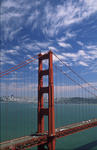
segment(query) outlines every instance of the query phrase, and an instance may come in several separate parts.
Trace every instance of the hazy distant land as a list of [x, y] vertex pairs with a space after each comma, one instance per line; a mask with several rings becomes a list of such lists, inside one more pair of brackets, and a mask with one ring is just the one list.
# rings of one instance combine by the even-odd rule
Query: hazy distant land
[[79, 97], [65, 98], [64, 97], [57, 99], [55, 97], [55, 103], [59, 103], [72, 104], [97, 104], [97, 98], [85, 98]]
[[[62, 97], [60, 98], [55, 98], [55, 103], [58, 104], [58, 103], [61, 104], [65, 104], [63, 103], [68, 104], [97, 104], [97, 98], [86, 98], [78, 97], [74, 97], [68, 98]], [[10, 96], [4, 96], [0, 97], [0, 102], [28, 102], [37, 103], [37, 100], [34, 96], [34, 98], [20, 97], [15, 97], [12, 95]], [[47, 98], [44, 98], [44, 102], [47, 103]]]

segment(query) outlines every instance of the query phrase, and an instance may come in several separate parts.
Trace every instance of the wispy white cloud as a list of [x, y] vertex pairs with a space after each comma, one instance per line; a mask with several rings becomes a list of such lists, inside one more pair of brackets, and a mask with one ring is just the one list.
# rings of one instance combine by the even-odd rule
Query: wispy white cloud
[[84, 43], [80, 42], [82, 41], [77, 41], [77, 44], [81, 46], [84, 46]]
[[92, 63], [89, 68], [91, 72], [96, 73], [97, 73], [97, 61], [93, 63]]
[[4, 53], [1, 52], [0, 55], [0, 65], [6, 64], [10, 64], [15, 65], [15, 61], [9, 57]]
[[9, 37], [9, 38], [11, 41], [15, 38], [15, 34], [16, 36], [18, 32], [19, 33], [22, 29], [22, 27], [17, 28], [15, 31], [10, 32]]
[[17, 54], [19, 54], [17, 50], [11, 49], [7, 50], [6, 49], [5, 54], [19, 55]]
[[72, 32], [66, 32], [66, 38], [68, 39], [72, 38], [76, 36], [76, 33]]
[[66, 41], [66, 37], [64, 36], [63, 36], [59, 38], [58, 37], [57, 41], [62, 42]]
[[48, 51], [51, 47], [52, 50], [56, 50], [57, 49], [49, 45], [52, 45], [52, 41], [48, 41], [47, 43], [47, 41], [43, 42], [37, 40], [36, 42], [36, 40], [32, 42], [32, 41], [23, 42], [22, 45], [23, 46], [25, 50], [30, 51], [34, 51], [35, 53], [39, 52], [38, 53], [41, 51]]
[[79, 64], [83, 66], [86, 66], [87, 68], [88, 64], [84, 63], [86, 62], [80, 61], [79, 60]]
[[[46, 34], [50, 36], [53, 36], [59, 33], [60, 30], [64, 29], [69, 26], [75, 23], [78, 23], [82, 21], [93, 14], [93, 13], [97, 12], [97, 0], [91, 0], [91, 2], [87, 0], [84, 1], [82, 0], [74, 2], [71, 1], [73, 0], [67, 1], [66, 1], [55, 6], [53, 6], [50, 2], [46, 2], [44, 8], [41, 13], [37, 6], [44, 5], [44, 4], [43, 0], [39, 1], [32, 1], [28, 3], [28, 0], [22, 1], [24, 0], [19, 1], [8, 0], [1, 2], [1, 17], [2, 27], [5, 32], [4, 33], [6, 34], [6, 38], [8, 38], [8, 36], [7, 31], [9, 34], [11, 33], [23, 26], [26, 25], [31, 25], [33, 30], [38, 27], [42, 30], [44, 34]], [[71, 38], [75, 36], [74, 33], [67, 32], [66, 35], [65, 39], [67, 38]], [[12, 24], [10, 23], [13, 22]]]
[[28, 16], [27, 24], [32, 24], [35, 19], [37, 19], [37, 18], [39, 15], [39, 11], [37, 10], [34, 11], [36, 12], [31, 13], [29, 17]]
[[72, 48], [72, 47], [69, 43], [59, 42], [58, 41], [59, 46], [66, 48]]
[[[58, 62], [59, 61], [59, 59], [64, 60], [66, 58], [63, 55], [57, 54], [58, 58], [55, 55], [53, 55], [53, 60], [54, 62]], [[58, 58], [60, 58], [58, 59]]]
[[97, 57], [97, 50], [94, 50], [87, 52], [93, 57], [91, 58], [96, 59]]
[[[0, 52], [0, 65], [3, 65], [3, 64], [12, 64], [15, 65], [16, 64], [15, 61], [9, 55], [18, 55], [19, 54], [18, 51], [14, 49], [5, 50], [3, 49], [1, 50], [1, 52]], [[10, 54], [8, 55], [8, 54]]]
[[97, 51], [96, 50], [90, 51], [80, 50], [76, 53], [66, 53], [66, 52], [61, 54], [64, 56], [65, 60], [71, 59], [70, 60], [74, 62], [72, 63], [76, 63], [74, 64], [79, 65], [86, 66], [86, 67], [90, 66], [90, 65], [95, 59], [95, 63], [97, 63]]
[[85, 47], [90, 50], [92, 51], [93, 50], [97, 50], [97, 45], [89, 45], [91, 44], [85, 46]]
[[49, 42], [39, 42], [35, 43], [40, 47], [43, 48], [47, 48], [49, 46]]
[[78, 2], [66, 1], [62, 4], [58, 5], [55, 7], [53, 6], [48, 2], [46, 6], [45, 7], [45, 13], [43, 25], [44, 26], [43, 31], [43, 32], [48, 34], [50, 36], [56, 35], [62, 28], [69, 26], [75, 23], [78, 23], [82, 21], [93, 14], [93, 13], [97, 12], [97, 1], [95, 0], [90, 0], [92, 1], [88, 3], [88, 0], [85, 1], [81, 0]]
[[57, 41], [62, 42], [64, 42], [69, 39], [76, 37], [76, 33], [75, 33], [71, 31], [66, 31], [68, 32], [64, 33], [65, 34], [61, 36], [63, 37], [58, 38]]
[[26, 24], [27, 26], [30, 25], [32, 26], [32, 30], [35, 30], [33, 29], [37, 28], [38, 24], [38, 21], [37, 21], [39, 17], [40, 12], [37, 10], [35, 10], [35, 11], [31, 13], [27, 20]]
[[53, 46], [49, 46], [48, 49], [55, 52], [58, 52], [57, 48]]
[[76, 53], [62, 53], [63, 56], [67, 58], [68, 57], [72, 59], [74, 61], [76, 61], [83, 57], [86, 57], [87, 56], [84, 50], [80, 50]]
[[[13, 40], [16, 31], [21, 32], [19, 31], [20, 27], [24, 27], [24, 23], [26, 26], [26, 23], [30, 23], [30, 25], [35, 17], [36, 19], [35, 23], [36, 22], [38, 22], [37, 17], [39, 13], [37, 8], [36, 10], [37, 6], [42, 2], [38, 1], [31, 1], [31, 2], [27, 0], [23, 1], [24, 0], [19, 1], [7, 0], [6, 1], [2, 1], [1, 6], [1, 24], [3, 32], [4, 38], [5, 36], [4, 40], [10, 39], [9, 38], [11, 35]], [[33, 12], [31, 16], [31, 10], [31, 8]], [[34, 23], [33, 28], [35, 28], [35, 24]], [[30, 15], [28, 15], [29, 13]]]

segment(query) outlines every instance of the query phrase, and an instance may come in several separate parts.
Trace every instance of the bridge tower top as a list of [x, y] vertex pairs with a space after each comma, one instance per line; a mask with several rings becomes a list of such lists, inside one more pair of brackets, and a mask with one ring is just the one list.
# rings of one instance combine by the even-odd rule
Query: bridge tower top
[[[38, 65], [39, 63], [38, 76], [38, 133], [43, 133], [44, 131], [44, 115], [47, 115], [48, 117], [48, 135], [49, 139], [48, 140], [48, 144], [49, 150], [54, 150], [55, 144], [55, 138], [54, 140], [55, 132], [55, 123], [54, 106], [54, 93], [53, 76], [53, 66], [52, 51], [49, 51], [49, 52], [43, 55], [41, 54], [39, 54], [39, 61]], [[48, 94], [48, 108], [44, 108], [44, 99], [43, 94], [46, 93]], [[48, 85], [47, 87], [43, 87], [43, 76], [44, 76], [47, 75], [48, 77]], [[46, 60], [44, 59], [48, 59], [48, 68], [47, 70], [43, 70], [43, 60]], [[43, 150], [43, 145], [41, 148], [39, 145], [39, 150], [41, 149]]]

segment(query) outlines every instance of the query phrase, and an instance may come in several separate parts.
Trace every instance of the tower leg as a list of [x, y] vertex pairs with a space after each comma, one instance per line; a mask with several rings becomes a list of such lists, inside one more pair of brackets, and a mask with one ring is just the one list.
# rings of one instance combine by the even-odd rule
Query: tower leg
[[55, 143], [56, 141], [54, 137], [50, 137], [50, 138], [48, 142], [48, 150], [55, 150]]

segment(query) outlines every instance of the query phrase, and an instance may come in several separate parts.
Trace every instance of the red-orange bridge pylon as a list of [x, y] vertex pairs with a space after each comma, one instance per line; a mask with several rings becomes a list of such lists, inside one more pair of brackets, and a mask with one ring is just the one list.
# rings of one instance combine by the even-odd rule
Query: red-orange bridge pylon
[[[44, 115], [47, 115], [48, 117], [48, 139], [47, 146], [49, 150], [55, 150], [55, 123], [54, 106], [54, 93], [53, 76], [53, 72], [52, 57], [52, 53], [50, 50], [50, 52], [44, 55], [40, 54], [39, 57], [39, 64], [38, 81], [38, 133], [44, 133]], [[48, 95], [48, 108], [44, 108], [44, 96], [43, 96], [46, 92]], [[48, 85], [47, 87], [43, 87], [43, 76], [46, 76], [44, 75], [48, 75]], [[43, 60], [46, 60], [44, 59], [48, 59], [48, 64], [49, 62], [48, 67], [49, 65], [48, 70], [43, 70]], [[40, 145], [39, 147], [38, 145], [38, 150], [45, 150], [45, 145]]]

